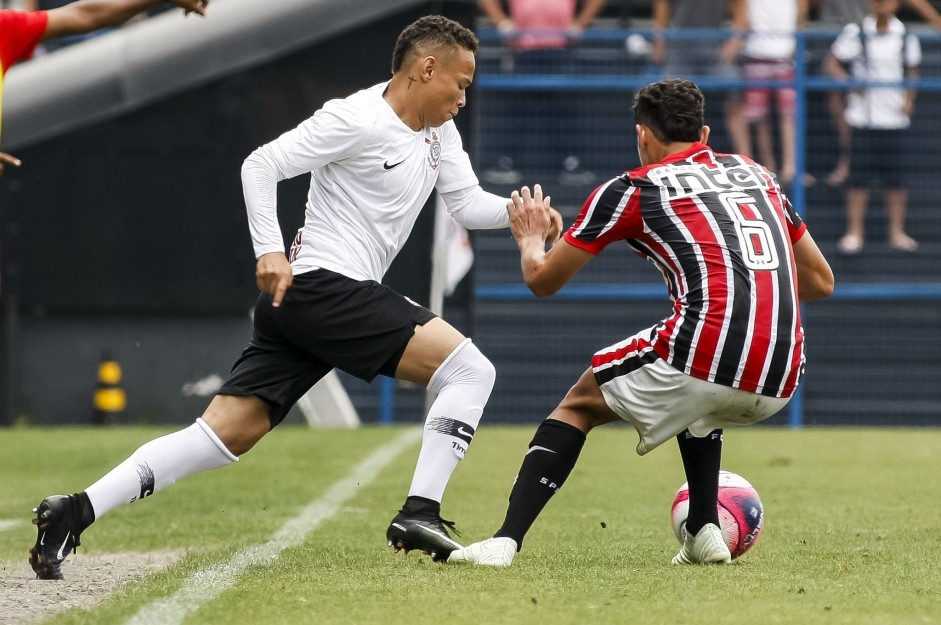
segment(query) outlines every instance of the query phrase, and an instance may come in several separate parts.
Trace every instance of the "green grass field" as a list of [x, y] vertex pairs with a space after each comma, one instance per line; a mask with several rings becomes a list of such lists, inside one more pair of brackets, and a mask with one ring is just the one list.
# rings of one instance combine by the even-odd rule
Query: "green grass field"
[[[384, 542], [384, 531], [406, 494], [418, 447], [410, 446], [295, 547], [284, 549], [276, 560], [249, 565], [226, 590], [194, 611], [182, 622], [202, 625], [331, 623], [336, 624], [452, 623], [459, 624], [663, 623], [914, 624], [941, 622], [941, 430], [751, 428], [727, 431], [723, 468], [742, 474], [758, 488], [767, 511], [764, 531], [753, 551], [727, 567], [674, 567], [668, 563], [679, 547], [670, 529], [669, 509], [674, 493], [684, 480], [676, 446], [671, 443], [641, 459], [635, 453], [636, 435], [623, 426], [593, 432], [572, 477], [540, 517], [512, 568], [495, 569], [438, 565], [422, 554], [394, 555]], [[355, 431], [316, 431], [296, 426], [280, 428], [234, 466], [189, 478], [147, 500], [114, 510], [85, 532], [79, 555], [127, 551], [185, 550], [186, 556], [164, 571], [126, 584], [95, 608], [66, 611], [47, 621], [56, 625], [128, 623], [141, 609], [177, 592], [199, 570], [228, 563], [235, 553], [265, 542], [375, 450], [404, 432], [403, 428], [366, 427]], [[35, 536], [28, 512], [44, 495], [81, 490], [147, 440], [168, 430], [155, 428], [0, 429], [0, 519], [25, 521], [0, 532], [0, 564], [23, 560]], [[484, 538], [501, 523], [508, 491], [534, 427], [483, 426], [451, 483], [442, 514], [456, 520], [466, 542]]]

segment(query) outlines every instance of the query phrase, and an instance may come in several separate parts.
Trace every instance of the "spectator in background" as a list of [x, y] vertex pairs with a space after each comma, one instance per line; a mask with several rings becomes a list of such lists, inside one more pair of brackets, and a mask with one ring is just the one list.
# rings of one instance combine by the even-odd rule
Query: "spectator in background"
[[[692, 79], [708, 76], [720, 78], [738, 78], [738, 73], [735, 63], [741, 51], [744, 32], [740, 32], [726, 39], [688, 38], [675, 38], [668, 40], [663, 36], [655, 36], [651, 53], [651, 60], [654, 65], [661, 66], [663, 77]], [[655, 31], [663, 31], [667, 29], [723, 29], [732, 28], [744, 31], [746, 0], [653, 0], [653, 19]], [[741, 145], [748, 141], [748, 128], [741, 111], [741, 101], [735, 90], [730, 90], [725, 102], [725, 116], [726, 128], [733, 146]]]
[[[703, 37], [671, 39], [668, 45], [664, 36], [655, 37], [652, 52], [652, 61], [662, 68], [666, 77], [713, 76], [736, 76], [732, 66], [741, 50], [741, 34], [724, 39], [712, 39]], [[746, 0], [653, 0], [653, 20], [655, 30], [662, 31], [668, 29], [724, 29], [730, 26], [733, 16], [740, 12]]]
[[[848, 93], [845, 119], [852, 130], [853, 151], [851, 156], [846, 204], [847, 228], [837, 247], [842, 254], [855, 255], [862, 250], [865, 240], [865, 218], [871, 185], [880, 181], [884, 187], [884, 201], [888, 219], [887, 239], [890, 248], [910, 253], [917, 249], [917, 242], [906, 233], [907, 190], [905, 180], [908, 148], [907, 133], [916, 97], [916, 90], [897, 87], [869, 87]], [[918, 77], [917, 67], [921, 60], [921, 48], [916, 36], [907, 32], [904, 24], [896, 17], [901, 0], [870, 0], [870, 13], [860, 23], [848, 23], [831, 47], [831, 54], [827, 61], [828, 73], [840, 80], [854, 79], [884, 82], [894, 82]]]
[[[808, 12], [808, 0], [746, 0], [745, 22], [735, 25], [750, 31], [743, 48], [743, 71], [746, 81], [793, 81], [796, 40], [792, 33], [805, 25]], [[743, 134], [742, 142], [734, 147], [735, 152], [757, 157], [767, 168], [776, 173], [783, 184], [790, 185], [796, 173], [795, 126], [795, 90], [791, 88], [745, 87], [743, 113], [749, 130]], [[776, 158], [774, 146], [772, 110], [777, 112], [780, 150], [780, 159]], [[756, 151], [752, 150], [751, 133], [754, 127]], [[809, 176], [802, 183], [813, 183]]]
[[[481, 179], [492, 184], [519, 186], [524, 175], [542, 176], [549, 172], [558, 172], [560, 184], [577, 186], [594, 184], [595, 176], [584, 168], [584, 155], [579, 148], [577, 121], [580, 117], [576, 109], [573, 94], [555, 90], [543, 91], [512, 92], [507, 96], [502, 117], [509, 125], [495, 131], [501, 140], [487, 160]], [[528, 74], [567, 73], [574, 71], [570, 47], [577, 45], [582, 31], [591, 25], [606, 4], [606, 0], [511, 0], [505, 3], [500, 0], [478, 0], [479, 7], [499, 31], [508, 53], [502, 68], [505, 73]]]
[[[845, 91], [832, 91], [827, 94], [827, 105], [831, 120], [837, 132], [838, 146], [837, 162], [834, 168], [828, 175], [826, 180], [829, 185], [835, 187], [843, 186], [850, 173], [851, 129], [845, 119]], [[868, 11], [870, 0], [813, 0], [813, 5], [818, 11], [817, 23], [821, 26], [831, 28], [842, 28], [848, 24], [861, 24]], [[941, 15], [928, 0], [905, 0], [904, 4], [912, 8], [925, 20], [937, 29], [941, 29]]]
[[[3, 76], [13, 64], [30, 58], [38, 43], [66, 36], [91, 32], [98, 29], [116, 26], [166, 0], [80, 0], [48, 11], [27, 12], [16, 10], [0, 10], [0, 105], [2, 100]], [[204, 16], [209, 0], [173, 0], [174, 4], [188, 13], [194, 12]], [[0, 152], [0, 175], [6, 165], [19, 166], [20, 161], [11, 155]]]

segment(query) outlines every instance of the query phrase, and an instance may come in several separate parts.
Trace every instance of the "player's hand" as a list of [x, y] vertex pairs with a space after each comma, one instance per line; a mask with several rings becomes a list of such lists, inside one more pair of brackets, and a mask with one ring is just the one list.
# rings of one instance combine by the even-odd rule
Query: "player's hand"
[[259, 289], [273, 296], [272, 306], [279, 307], [284, 297], [286, 292], [293, 282], [291, 267], [283, 253], [279, 252], [262, 255], [258, 260], [256, 267], [256, 283]]
[[551, 197], [546, 196], [544, 203], [549, 212], [550, 222], [550, 227], [545, 241], [549, 246], [553, 245], [561, 238], [563, 231], [563, 220], [561, 214], [556, 210], [550, 206]]
[[525, 185], [520, 191], [513, 191], [507, 208], [510, 219], [510, 228], [515, 239], [520, 242], [530, 237], [537, 237], [541, 241], [547, 240], [551, 226], [550, 209], [548, 203], [544, 201], [541, 185], [535, 184], [533, 195]]
[[173, 0], [176, 5], [184, 10], [185, 15], [188, 15], [194, 12], [204, 17], [206, 8], [208, 6], [209, 0]]
[[18, 167], [21, 165], [21, 161], [12, 155], [0, 152], [0, 175], [4, 172], [5, 167], [9, 165], [10, 166]]

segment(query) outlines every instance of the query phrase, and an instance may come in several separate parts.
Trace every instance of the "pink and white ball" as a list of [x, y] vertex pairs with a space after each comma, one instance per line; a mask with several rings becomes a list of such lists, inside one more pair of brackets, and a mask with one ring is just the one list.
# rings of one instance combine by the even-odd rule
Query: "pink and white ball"
[[[733, 559], [740, 557], [754, 545], [761, 533], [764, 520], [764, 509], [757, 491], [749, 482], [739, 475], [726, 471], [720, 471], [719, 479], [718, 510], [721, 530], [726, 543], [729, 547]], [[686, 522], [688, 514], [688, 484], [684, 483], [678, 491], [673, 502], [671, 513], [673, 531], [680, 543], [684, 542], [686, 534]]]

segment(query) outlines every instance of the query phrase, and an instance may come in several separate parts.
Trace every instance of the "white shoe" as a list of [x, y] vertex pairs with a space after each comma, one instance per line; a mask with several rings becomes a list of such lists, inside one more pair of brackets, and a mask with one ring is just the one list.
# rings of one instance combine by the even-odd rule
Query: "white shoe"
[[731, 562], [731, 553], [723, 538], [720, 528], [714, 524], [710, 523], [702, 527], [694, 537], [687, 533], [683, 546], [679, 552], [672, 560], [672, 564], [719, 564]]
[[463, 548], [453, 551], [448, 558], [447, 563], [469, 563], [483, 566], [506, 567], [511, 565], [517, 552], [517, 542], [510, 537], [495, 537], [471, 544]]

